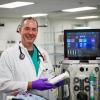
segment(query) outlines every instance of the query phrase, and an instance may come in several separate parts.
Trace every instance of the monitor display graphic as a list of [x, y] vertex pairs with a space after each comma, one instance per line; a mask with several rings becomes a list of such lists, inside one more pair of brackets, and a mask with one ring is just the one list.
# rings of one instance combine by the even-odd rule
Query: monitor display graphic
[[95, 57], [100, 57], [100, 29], [78, 29], [80, 30], [76, 29], [78, 30], [64, 30], [64, 57], [69, 59], [76, 60], [92, 60], [97, 58]]

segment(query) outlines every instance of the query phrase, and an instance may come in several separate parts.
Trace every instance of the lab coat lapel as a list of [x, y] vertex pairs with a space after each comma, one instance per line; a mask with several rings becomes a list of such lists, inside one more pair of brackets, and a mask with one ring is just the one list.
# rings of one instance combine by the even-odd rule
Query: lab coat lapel
[[40, 59], [40, 66], [38, 74], [38, 77], [40, 77], [42, 73], [45, 69], [45, 67], [43, 63], [45, 63], [41, 60], [43, 59]]
[[25, 50], [23, 51], [25, 55], [26, 56], [27, 56], [31, 64], [31, 66], [35, 74], [34, 78], [35, 77], [36, 79], [36, 74], [35, 67], [29, 54], [27, 50], [22, 44], [23, 43], [18, 44]]

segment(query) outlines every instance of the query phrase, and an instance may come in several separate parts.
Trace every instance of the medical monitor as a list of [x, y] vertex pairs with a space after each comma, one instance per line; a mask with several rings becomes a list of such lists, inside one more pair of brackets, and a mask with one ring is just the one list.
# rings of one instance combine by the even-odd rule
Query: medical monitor
[[64, 57], [70, 60], [93, 60], [97, 58], [98, 57], [100, 57], [100, 29], [75, 29], [73, 30], [64, 30]]

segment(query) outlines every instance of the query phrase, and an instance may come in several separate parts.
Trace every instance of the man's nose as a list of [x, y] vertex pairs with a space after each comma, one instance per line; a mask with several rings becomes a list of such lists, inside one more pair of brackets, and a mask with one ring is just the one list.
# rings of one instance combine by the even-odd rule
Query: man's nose
[[31, 29], [29, 32], [29, 34], [33, 34], [34, 33]]

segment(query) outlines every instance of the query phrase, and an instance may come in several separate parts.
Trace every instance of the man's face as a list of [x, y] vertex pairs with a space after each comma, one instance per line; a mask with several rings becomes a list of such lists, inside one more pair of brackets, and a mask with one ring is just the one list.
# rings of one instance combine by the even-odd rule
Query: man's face
[[38, 31], [38, 27], [36, 22], [32, 20], [25, 20], [22, 26], [20, 31], [21, 37], [21, 41], [24, 43], [34, 44], [33, 43], [36, 38]]

